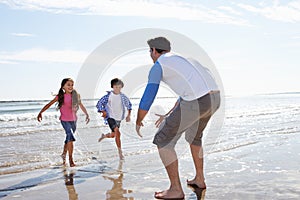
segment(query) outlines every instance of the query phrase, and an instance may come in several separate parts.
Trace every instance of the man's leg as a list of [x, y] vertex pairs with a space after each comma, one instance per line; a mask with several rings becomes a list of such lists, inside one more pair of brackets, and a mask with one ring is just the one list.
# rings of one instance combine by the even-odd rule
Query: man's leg
[[193, 180], [187, 180], [187, 184], [192, 186], [196, 186], [200, 188], [206, 188], [205, 182], [204, 181], [203, 162], [203, 157], [202, 138], [203, 132], [210, 118], [209, 116], [208, 118], [204, 118], [197, 121], [190, 127], [186, 130], [185, 137], [187, 142], [189, 142], [192, 156], [196, 172], [196, 174]]
[[167, 172], [170, 182], [170, 188], [167, 190], [160, 192], [156, 192], [155, 195], [156, 198], [183, 198], [184, 196], [180, 181], [178, 169], [178, 161], [176, 153], [174, 149], [175, 148], [159, 148], [159, 154]]
[[205, 189], [206, 187], [204, 175], [203, 160], [203, 148], [200, 146], [191, 144], [190, 147], [194, 163], [195, 168], [196, 170], [196, 174], [194, 179], [186, 182], [189, 185], [195, 185], [200, 188]]

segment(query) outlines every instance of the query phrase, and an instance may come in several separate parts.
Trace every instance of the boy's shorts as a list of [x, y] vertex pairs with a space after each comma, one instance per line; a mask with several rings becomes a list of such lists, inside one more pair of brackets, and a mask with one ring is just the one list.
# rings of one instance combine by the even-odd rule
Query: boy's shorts
[[121, 121], [117, 120], [116, 120], [113, 118], [108, 118], [107, 121], [110, 128], [113, 133], [115, 131], [113, 130], [117, 127], [120, 128], [120, 125]]
[[181, 136], [184, 131], [185, 133], [185, 138], [187, 142], [194, 145], [201, 146], [202, 144], [202, 137], [203, 131], [212, 115], [216, 112], [220, 105], [220, 93], [216, 92], [211, 94], [209, 93], [198, 99], [191, 101], [186, 101], [180, 98], [180, 103], [168, 117], [164, 120], [154, 138], [153, 143], [157, 145], [159, 149], [163, 147], [170, 148], [174, 148], [178, 140]]

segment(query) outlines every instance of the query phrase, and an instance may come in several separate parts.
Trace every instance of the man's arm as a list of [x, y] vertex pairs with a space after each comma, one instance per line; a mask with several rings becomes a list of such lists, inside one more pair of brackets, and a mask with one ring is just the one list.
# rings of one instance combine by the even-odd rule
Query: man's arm
[[143, 126], [142, 121], [145, 117], [149, 110], [155, 98], [158, 91], [160, 82], [162, 78], [162, 70], [161, 65], [157, 62], [156, 62], [149, 72], [148, 83], [145, 90], [142, 98], [140, 102], [138, 112], [137, 114], [136, 127], [137, 134], [141, 136], [140, 132], [139, 131], [141, 126]]

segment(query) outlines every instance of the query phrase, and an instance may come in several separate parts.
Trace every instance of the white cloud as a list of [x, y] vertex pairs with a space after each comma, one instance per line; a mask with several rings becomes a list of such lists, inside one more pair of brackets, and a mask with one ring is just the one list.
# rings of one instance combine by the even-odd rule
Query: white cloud
[[298, 36], [293, 36], [292, 39], [300, 39], [300, 36], [296, 35]]
[[241, 16], [242, 14], [242, 13], [238, 11], [233, 9], [232, 7], [226, 6], [221, 6], [217, 7], [221, 10], [222, 10], [226, 11], [232, 14]]
[[14, 65], [19, 63], [11, 61], [4, 60], [0, 60], [0, 66], [1, 64], [8, 65]]
[[269, 19], [275, 20], [278, 21], [295, 23], [296, 22], [300, 22], [300, 1], [293, 1], [288, 3], [284, 5], [280, 5], [279, 2], [275, 1], [272, 5], [268, 5], [262, 4], [261, 3], [259, 7], [251, 6], [253, 5], [241, 4], [237, 4], [239, 7], [251, 12], [262, 15], [263, 16]]
[[32, 62], [49, 62], [70, 63], [83, 63], [84, 61], [87, 57], [89, 53], [81, 51], [67, 50], [51, 50], [36, 48], [32, 49], [30, 49], [22, 51], [16, 52], [0, 52], [0, 63], [5, 64], [16, 64], [19, 62], [25, 62], [23, 61]]
[[35, 37], [35, 35], [34, 34], [26, 33], [11, 33], [12, 36], [21, 37]]
[[113, 0], [115, 1], [107, 0], [96, 1], [94, 0], [63, 0], [65, 1], [57, 0], [46, 1], [44, 0], [5, 0], [1, 2], [4, 3], [15, 9], [38, 10], [55, 13], [75, 14], [84, 15], [97, 15], [120, 16], [141, 16], [155, 18], [173, 18], [183, 20], [196, 20], [208, 23], [215, 23], [241, 25], [249, 25], [247, 21], [236, 16], [238, 14], [234, 10], [227, 7], [225, 12], [224, 12], [206, 7], [199, 3], [189, 3], [182, 1], [175, 0], [171, 1], [155, 0], [156, 1], [136, 0]]

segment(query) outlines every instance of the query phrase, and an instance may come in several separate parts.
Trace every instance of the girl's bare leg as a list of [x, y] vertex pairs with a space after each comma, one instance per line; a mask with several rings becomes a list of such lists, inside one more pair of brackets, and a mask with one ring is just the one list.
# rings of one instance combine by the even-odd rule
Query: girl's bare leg
[[67, 146], [69, 157], [69, 161], [70, 167], [72, 167], [76, 166], [73, 160], [73, 155], [72, 157], [73, 153], [73, 141], [69, 141], [67, 144]]
[[67, 149], [67, 144], [64, 144], [63, 153], [62, 152], [61, 157], [63, 161], [63, 165], [67, 164], [66, 163], [66, 159]]

